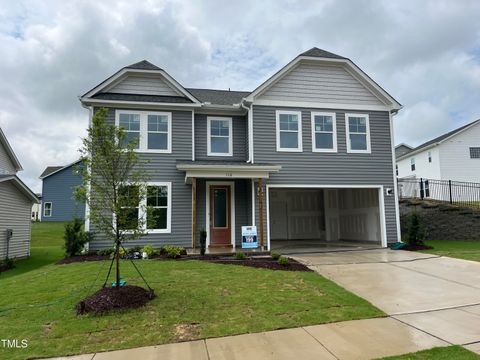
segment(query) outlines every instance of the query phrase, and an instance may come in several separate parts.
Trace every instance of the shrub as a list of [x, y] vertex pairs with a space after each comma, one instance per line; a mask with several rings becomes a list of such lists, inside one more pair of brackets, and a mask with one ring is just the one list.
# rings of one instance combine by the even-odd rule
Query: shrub
[[151, 246], [149, 245], [147, 245], [143, 247], [142, 251], [146, 253], [149, 258], [156, 255], [159, 255], [160, 251], [155, 249]]
[[133, 254], [132, 255], [136, 252], [140, 252], [142, 251], [142, 247], [140, 246], [137, 246], [127, 249], [129, 254]]
[[278, 260], [278, 264], [282, 265], [283, 266], [287, 266], [289, 264], [289, 260], [288, 258], [284, 256], [280, 256]]
[[89, 241], [90, 237], [87, 233], [83, 231], [83, 220], [76, 218], [65, 225], [64, 239], [65, 241], [64, 247], [66, 252], [66, 255], [72, 257], [70, 256], [78, 255], [82, 251], [85, 244]]
[[9, 270], [15, 268], [15, 264], [14, 259], [10, 258], [7, 257], [7, 258], [1, 261], [0, 262], [0, 271], [4, 271]]
[[409, 215], [408, 222], [408, 229], [406, 241], [408, 245], [423, 245], [426, 238], [426, 232], [425, 228], [422, 223], [420, 218], [416, 211], [414, 211]]
[[271, 256], [273, 260], [278, 260], [281, 256], [282, 255], [276, 252], [271, 252]]
[[238, 260], [242, 260], [246, 259], [246, 255], [242, 252], [241, 251], [237, 251], [235, 255], [235, 258]]
[[205, 229], [202, 229], [200, 232], [200, 253], [202, 256], [205, 255], [206, 249], [206, 243], [207, 233]]
[[119, 255], [122, 259], [123, 258], [127, 257], [128, 253], [128, 249], [124, 249], [122, 246], [119, 250]]
[[107, 248], [105, 249], [101, 249], [97, 251], [97, 255], [102, 256], [108, 256], [114, 253], [116, 251], [112, 248]]
[[185, 251], [185, 249], [181, 247], [175, 246], [166, 245], [162, 247], [161, 253], [165, 254], [168, 258], [172, 258], [174, 259], [180, 257]]

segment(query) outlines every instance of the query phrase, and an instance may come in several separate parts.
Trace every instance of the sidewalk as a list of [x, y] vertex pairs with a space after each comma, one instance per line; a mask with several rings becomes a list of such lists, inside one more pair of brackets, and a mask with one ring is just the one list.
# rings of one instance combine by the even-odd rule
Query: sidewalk
[[250, 334], [155, 346], [76, 356], [56, 359], [83, 360], [119, 360], [140, 359], [144, 360], [163, 359], [201, 360], [262, 359], [299, 359], [303, 360], [370, 359], [413, 352], [440, 346], [448, 346], [448, 343], [390, 317], [382, 318], [351, 321]]

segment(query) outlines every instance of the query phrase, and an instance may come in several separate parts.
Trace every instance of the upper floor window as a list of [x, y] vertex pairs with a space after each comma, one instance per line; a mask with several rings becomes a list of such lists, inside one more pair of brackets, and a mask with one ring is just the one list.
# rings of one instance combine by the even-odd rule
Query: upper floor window
[[136, 141], [135, 147], [138, 151], [143, 152], [171, 153], [171, 144], [172, 128], [171, 113], [165, 112], [157, 112], [135, 111], [116, 111], [116, 125], [124, 129], [126, 135], [125, 142]]
[[207, 156], [232, 156], [233, 152], [232, 151], [232, 118], [212, 117], [207, 117]]
[[432, 163], [432, 155], [430, 151], [428, 153], [428, 162], [431, 163]]
[[45, 202], [44, 205], [44, 210], [43, 208], [44, 213], [43, 216], [46, 217], [51, 217], [52, 215], [52, 202]]
[[470, 152], [470, 158], [473, 159], [480, 159], [480, 147], [471, 147], [469, 148]]
[[346, 122], [347, 151], [351, 153], [371, 153], [370, 138], [369, 119], [368, 114], [345, 114]]
[[415, 171], [415, 158], [411, 158], [411, 162], [410, 160], [411, 166], [411, 171]]
[[277, 151], [302, 152], [303, 149], [302, 144], [302, 134], [301, 111], [290, 111], [278, 110], [276, 113], [276, 145]]
[[311, 117], [312, 125], [312, 152], [337, 152], [336, 129], [336, 118], [335, 113], [312, 112]]

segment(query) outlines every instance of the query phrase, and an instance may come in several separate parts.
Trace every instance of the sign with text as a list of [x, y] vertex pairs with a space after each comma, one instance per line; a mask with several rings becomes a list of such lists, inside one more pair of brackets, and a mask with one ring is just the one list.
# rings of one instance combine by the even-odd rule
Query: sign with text
[[258, 247], [257, 236], [257, 230], [256, 226], [242, 226], [242, 248], [256, 248]]

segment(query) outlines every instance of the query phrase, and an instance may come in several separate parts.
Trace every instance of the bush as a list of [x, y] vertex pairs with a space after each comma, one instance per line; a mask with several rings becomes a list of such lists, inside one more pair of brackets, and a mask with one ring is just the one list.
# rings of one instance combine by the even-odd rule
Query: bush
[[128, 253], [128, 249], [124, 249], [123, 247], [120, 247], [119, 252], [119, 256], [122, 258], [128, 257], [126, 256], [130, 253]]
[[4, 271], [9, 270], [15, 268], [15, 264], [14, 259], [10, 258], [7, 257], [7, 258], [1, 261], [0, 262], [0, 271]]
[[161, 252], [161, 253], [166, 255], [168, 258], [172, 258], [174, 259], [180, 257], [185, 251], [185, 249], [181, 247], [175, 246], [166, 245], [162, 247]]
[[235, 255], [235, 258], [238, 260], [242, 260], [246, 259], [246, 255], [242, 252], [241, 251], [237, 251]]
[[107, 248], [105, 249], [101, 249], [97, 251], [97, 255], [102, 256], [107, 256], [111, 255], [116, 251], [112, 248]]
[[71, 257], [79, 254], [83, 249], [85, 244], [91, 239], [91, 235], [83, 231], [83, 220], [76, 218], [72, 221], [67, 223], [65, 226], [64, 238], [65, 242], [64, 246], [67, 256]]
[[161, 254], [160, 253], [160, 251], [155, 249], [151, 246], [149, 245], [147, 245], [143, 247], [142, 251], [146, 253], [149, 258], [153, 256]]
[[284, 256], [280, 256], [278, 260], [278, 264], [285, 266], [289, 265], [289, 260], [288, 258]]
[[271, 252], [271, 256], [273, 260], [279, 260], [279, 259], [281, 256], [281, 254], [275, 252]]
[[202, 229], [200, 232], [200, 253], [202, 256], [205, 255], [206, 249], [206, 243], [207, 233], [205, 229]]
[[408, 222], [408, 229], [406, 241], [407, 244], [415, 246], [418, 245], [423, 245], [426, 238], [426, 231], [424, 225], [423, 225], [419, 216], [415, 210], [409, 215]]

